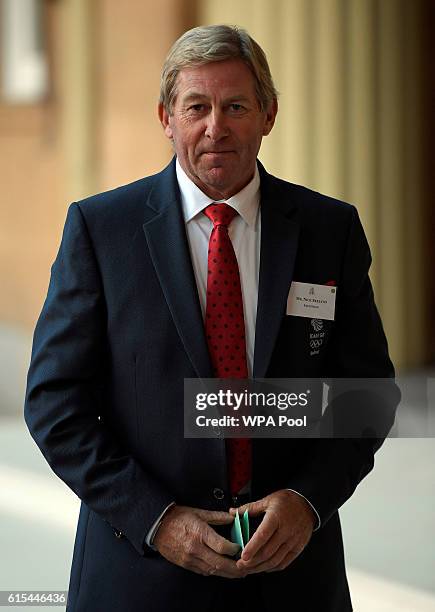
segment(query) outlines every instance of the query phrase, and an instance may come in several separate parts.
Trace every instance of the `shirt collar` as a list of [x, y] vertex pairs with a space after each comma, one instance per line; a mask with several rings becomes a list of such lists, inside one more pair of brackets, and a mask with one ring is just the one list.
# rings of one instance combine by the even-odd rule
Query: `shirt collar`
[[[185, 223], [189, 222], [207, 206], [215, 201], [201, 191], [197, 185], [195, 185], [182, 168], [177, 157], [176, 164], [176, 175], [180, 190], [182, 207]], [[229, 205], [234, 208], [249, 226], [254, 226], [259, 206], [260, 196], [260, 178], [258, 168], [256, 163], [254, 176], [250, 182], [240, 191], [229, 199], [217, 201], [224, 201]]]

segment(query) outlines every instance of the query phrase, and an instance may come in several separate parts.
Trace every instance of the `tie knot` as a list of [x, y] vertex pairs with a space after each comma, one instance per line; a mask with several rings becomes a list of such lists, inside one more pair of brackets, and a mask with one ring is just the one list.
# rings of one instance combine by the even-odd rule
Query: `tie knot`
[[214, 203], [204, 208], [204, 213], [213, 223], [215, 227], [222, 225], [228, 227], [231, 222], [236, 215], [237, 211], [225, 203]]

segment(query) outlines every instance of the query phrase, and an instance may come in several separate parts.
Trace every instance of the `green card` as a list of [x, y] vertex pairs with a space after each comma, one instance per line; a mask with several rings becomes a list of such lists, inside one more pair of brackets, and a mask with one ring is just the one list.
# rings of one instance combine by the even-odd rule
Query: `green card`
[[249, 521], [249, 517], [248, 510], [245, 511], [241, 518], [237, 509], [234, 521], [231, 531], [231, 541], [240, 545], [241, 549], [243, 550], [249, 540], [250, 536]]

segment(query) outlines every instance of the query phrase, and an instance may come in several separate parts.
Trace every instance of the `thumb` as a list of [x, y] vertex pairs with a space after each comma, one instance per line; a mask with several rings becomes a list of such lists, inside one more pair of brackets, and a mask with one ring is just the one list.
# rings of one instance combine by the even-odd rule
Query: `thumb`
[[238, 509], [239, 514], [243, 514], [247, 509], [250, 516], [256, 516], [266, 511], [268, 504], [266, 497], [259, 500], [242, 505], [238, 508], [230, 508], [229, 512], [233, 517], [235, 514]]
[[229, 524], [233, 522], [233, 516], [227, 512], [221, 511], [210, 511], [202, 509], [196, 509], [195, 514], [201, 519], [207, 523], [211, 525], [220, 525]]

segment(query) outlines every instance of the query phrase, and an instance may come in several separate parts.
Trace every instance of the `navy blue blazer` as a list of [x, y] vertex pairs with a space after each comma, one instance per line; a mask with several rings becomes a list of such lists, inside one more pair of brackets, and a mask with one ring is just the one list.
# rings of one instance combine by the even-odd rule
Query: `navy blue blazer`
[[[224, 439], [185, 439], [183, 433], [183, 378], [212, 377], [198, 294], [190, 258], [173, 160], [161, 173], [70, 205], [59, 251], [52, 268], [47, 297], [36, 327], [26, 394], [25, 417], [28, 428], [52, 469], [82, 500], [71, 572], [68, 612], [202, 611], [209, 609], [214, 597], [229, 581], [219, 577], [202, 577], [172, 564], [144, 544], [144, 539], [156, 518], [170, 502], [208, 509], [227, 510], [231, 504], [227, 477]], [[253, 377], [392, 377], [394, 373], [368, 275], [371, 256], [355, 207], [269, 175], [260, 164], [261, 188], [261, 253]], [[298, 612], [340, 612], [352, 610], [346, 578], [338, 508], [350, 497], [359, 482], [371, 469], [379, 442], [369, 439], [310, 440], [296, 439], [254, 439], [252, 495], [255, 500], [279, 489], [292, 488], [306, 496], [320, 513], [321, 525], [301, 555], [284, 571], [256, 575], [256, 585], [260, 585], [270, 610], [277, 610], [284, 594]], [[320, 284], [333, 280], [338, 286], [335, 321], [323, 321], [326, 338], [317, 355], [309, 354], [310, 318], [286, 316], [286, 301], [292, 280]], [[216, 499], [216, 488], [224, 491], [223, 499]]]

